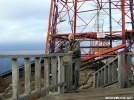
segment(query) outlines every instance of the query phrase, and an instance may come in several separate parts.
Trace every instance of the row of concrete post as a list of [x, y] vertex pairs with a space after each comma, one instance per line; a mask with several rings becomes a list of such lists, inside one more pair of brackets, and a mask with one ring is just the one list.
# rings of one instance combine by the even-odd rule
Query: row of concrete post
[[[12, 62], [12, 98], [9, 98], [9, 100], [25, 100], [30, 97], [34, 96], [37, 94], [48, 92], [52, 90], [55, 90], [53, 91], [59, 94], [65, 92], [65, 85], [66, 87], [66, 92], [71, 92], [72, 90], [72, 62], [71, 62], [72, 57], [70, 55], [69, 57], [70, 61], [67, 66], [62, 63], [64, 63], [62, 59], [66, 54], [61, 54], [56, 53], [58, 54], [50, 54], [32, 55], [0, 55], [0, 58], [11, 58]], [[18, 62], [18, 58], [24, 58], [24, 94], [20, 94], [19, 76], [19, 69]], [[34, 85], [35, 90], [32, 90], [31, 87], [31, 67], [30, 58], [35, 58], [35, 87]], [[42, 57], [44, 60], [44, 80], [43, 78], [44, 85], [42, 88], [41, 83], [41, 61]], [[51, 67], [52, 80], [50, 80], [50, 69]]]

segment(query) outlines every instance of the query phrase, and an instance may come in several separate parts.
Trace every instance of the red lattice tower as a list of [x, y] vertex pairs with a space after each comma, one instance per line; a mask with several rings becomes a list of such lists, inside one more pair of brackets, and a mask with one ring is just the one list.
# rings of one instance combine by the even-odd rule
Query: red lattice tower
[[82, 58], [82, 62], [92, 60], [98, 57], [103, 58], [116, 56], [120, 49], [125, 51], [127, 50], [131, 51], [133, 46], [134, 29], [133, 8], [133, 1], [131, 0], [51, 0], [50, 12], [49, 19], [47, 36], [46, 45], [46, 49], [45, 53], [48, 54], [48, 53], [61, 52], [63, 51], [65, 43], [66, 43], [68, 35], [72, 33], [75, 35], [76, 40], [79, 40], [81, 45]]

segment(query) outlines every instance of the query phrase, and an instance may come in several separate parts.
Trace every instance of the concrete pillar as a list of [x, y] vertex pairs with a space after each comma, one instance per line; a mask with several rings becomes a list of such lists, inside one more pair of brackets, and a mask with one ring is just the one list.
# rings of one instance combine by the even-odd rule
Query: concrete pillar
[[37, 57], [35, 59], [35, 90], [40, 91], [41, 89], [41, 66], [40, 59], [41, 58]]
[[18, 62], [16, 58], [13, 58], [12, 61], [12, 97], [15, 98], [19, 98], [19, 73]]
[[[64, 66], [62, 60], [62, 58], [58, 56], [58, 83], [66, 82], [65, 81], [65, 71]], [[64, 86], [59, 86], [58, 88], [58, 92], [59, 94], [64, 93]]]
[[25, 58], [24, 61], [25, 75], [25, 94], [31, 94], [31, 81], [30, 83], [31, 77], [31, 70], [30, 59], [29, 58]]
[[66, 90], [67, 92], [71, 92], [72, 90], [72, 72], [73, 74], [72, 69], [72, 56], [70, 56], [70, 59], [69, 66], [65, 66], [65, 74], [66, 86]]
[[[57, 64], [56, 57], [52, 57], [51, 60], [51, 64], [52, 76], [52, 84], [53, 86], [57, 84]], [[57, 90], [56, 88], [55, 91]]]
[[50, 87], [50, 59], [51, 58], [47, 57], [45, 58], [44, 59], [44, 88], [46, 88]]

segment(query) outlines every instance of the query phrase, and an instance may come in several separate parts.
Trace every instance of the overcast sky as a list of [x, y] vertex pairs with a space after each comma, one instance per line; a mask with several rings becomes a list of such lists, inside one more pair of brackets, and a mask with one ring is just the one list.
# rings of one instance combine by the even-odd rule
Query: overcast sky
[[[52, 0], [0, 0], [0, 54], [2, 53], [6, 53], [7, 55], [7, 52], [14, 53], [35, 53], [34, 50], [37, 53], [44, 53], [45, 49], [46, 36], [48, 25], [49, 14], [50, 6], [50, 1]], [[68, 27], [64, 27], [67, 25], [69, 26], [69, 25], [68, 21], [65, 22], [60, 24], [59, 27], [61, 30], [57, 30], [62, 33], [62, 30], [67, 31], [67, 30], [72, 28]], [[106, 24], [109, 22], [108, 17], [106, 17], [104, 16], [105, 21], [104, 22], [104, 30], [109, 30], [109, 24]], [[115, 23], [114, 25], [114, 21], [112, 22], [113, 26], [113, 29], [118, 30], [120, 30], [120, 27], [117, 27]], [[114, 17], [119, 17], [118, 14], [118, 12], [114, 11], [116, 12], [112, 12]], [[87, 18], [89, 20], [90, 17], [92, 17], [92, 14], [88, 15], [85, 16], [87, 17], [82, 18], [85, 19]], [[8, 66], [3, 64], [3, 66], [0, 66], [2, 70], [3, 68], [8, 69], [4, 66]], [[88, 2], [86, 6], [88, 10], [89, 8], [87, 7], [92, 7], [91, 4], [89, 6]], [[88, 29], [87, 27], [88, 31], [91, 31]], [[66, 21], [68, 18], [67, 16]], [[0, 63], [3, 62], [2, 60]], [[79, 21], [76, 22], [79, 23]], [[126, 28], [129, 29], [129, 28], [130, 27]]]
[[[20, 50], [24, 51], [25, 50], [45, 50], [45, 45], [46, 39], [45, 41], [47, 31], [49, 15], [50, 5], [50, 1], [52, 0], [0, 0], [0, 52], [5, 51], [15, 51]], [[70, 25], [68, 23], [68, 21], [67, 21], [58, 26], [62, 30], [57, 30], [62, 33], [63, 33], [62, 29], [63, 30], [65, 31], [71, 29], [70, 27], [64, 27], [66, 22], [66, 25]], [[104, 30], [109, 30], [109, 26], [107, 23], [109, 22], [108, 17], [105, 17], [104, 26]], [[120, 30], [120, 27], [117, 27], [115, 23], [114, 25], [114, 21], [112, 22], [113, 26], [113, 30]], [[112, 12], [114, 17], [118, 17], [117, 12]], [[89, 17], [91, 17], [92, 14], [85, 17], [83, 18], [86, 19], [86, 18], [89, 20], [88, 16]], [[87, 5], [84, 5], [87, 7], [92, 6], [87, 3]], [[91, 28], [87, 28], [89, 32]], [[67, 16], [66, 21], [68, 18]], [[79, 22], [78, 20], [77, 23]], [[91, 25], [93, 24], [88, 24]]]
[[44, 48], [45, 44], [45, 41], [48, 24], [49, 12], [50, 4], [50, 0], [0, 0], [0, 50], [5, 50], [9, 45], [11, 49], [12, 45], [13, 46], [17, 48], [16, 46], [19, 46], [19, 44], [24, 46], [25, 44], [29, 45], [38, 44], [36, 45], [40, 44], [43, 46], [42, 50]]

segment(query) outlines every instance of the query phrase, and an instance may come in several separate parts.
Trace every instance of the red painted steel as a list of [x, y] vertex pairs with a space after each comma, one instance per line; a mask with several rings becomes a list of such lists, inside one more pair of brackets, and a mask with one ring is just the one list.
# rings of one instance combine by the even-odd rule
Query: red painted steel
[[50, 38], [51, 31], [51, 27], [52, 17], [53, 5], [54, 4], [53, 0], [51, 0], [50, 13], [49, 18], [48, 29], [46, 43], [45, 54], [48, 54], [49, 52], [49, 45], [51, 37]]
[[[99, 57], [103, 57], [105, 55], [109, 55], [109, 57], [114, 57], [109, 54], [111, 54], [116, 55], [118, 52], [123, 51], [132, 51], [133, 47], [134, 27], [133, 29], [134, 23], [134, 18], [133, 13], [134, 15], [133, 9], [134, 11], [133, 5], [133, 1], [131, 0], [51, 0], [50, 13], [49, 17], [48, 30], [46, 44], [46, 48], [45, 53], [49, 53], [60, 52], [64, 49], [64, 45], [66, 44], [68, 37], [69, 34], [74, 34], [76, 39], [80, 41], [81, 45], [82, 59], [83, 62], [88, 60], [93, 59], [99, 56]], [[103, 48], [103, 51], [98, 51], [97, 53], [97, 48]], [[110, 25], [109, 19], [112, 23], [111, 27], [112, 31], [110, 31]], [[110, 39], [112, 42], [112, 47], [111, 49], [110, 43]], [[109, 5], [109, 4], [111, 3], [111, 9]], [[111, 10], [111, 15], [110, 13]]]
[[118, 46], [117, 46], [103, 51], [93, 55], [94, 56], [90, 56], [82, 59], [82, 62], [84, 62], [88, 60], [92, 59], [96, 57], [99, 57], [110, 52], [123, 48], [127, 45], [123, 44]]

